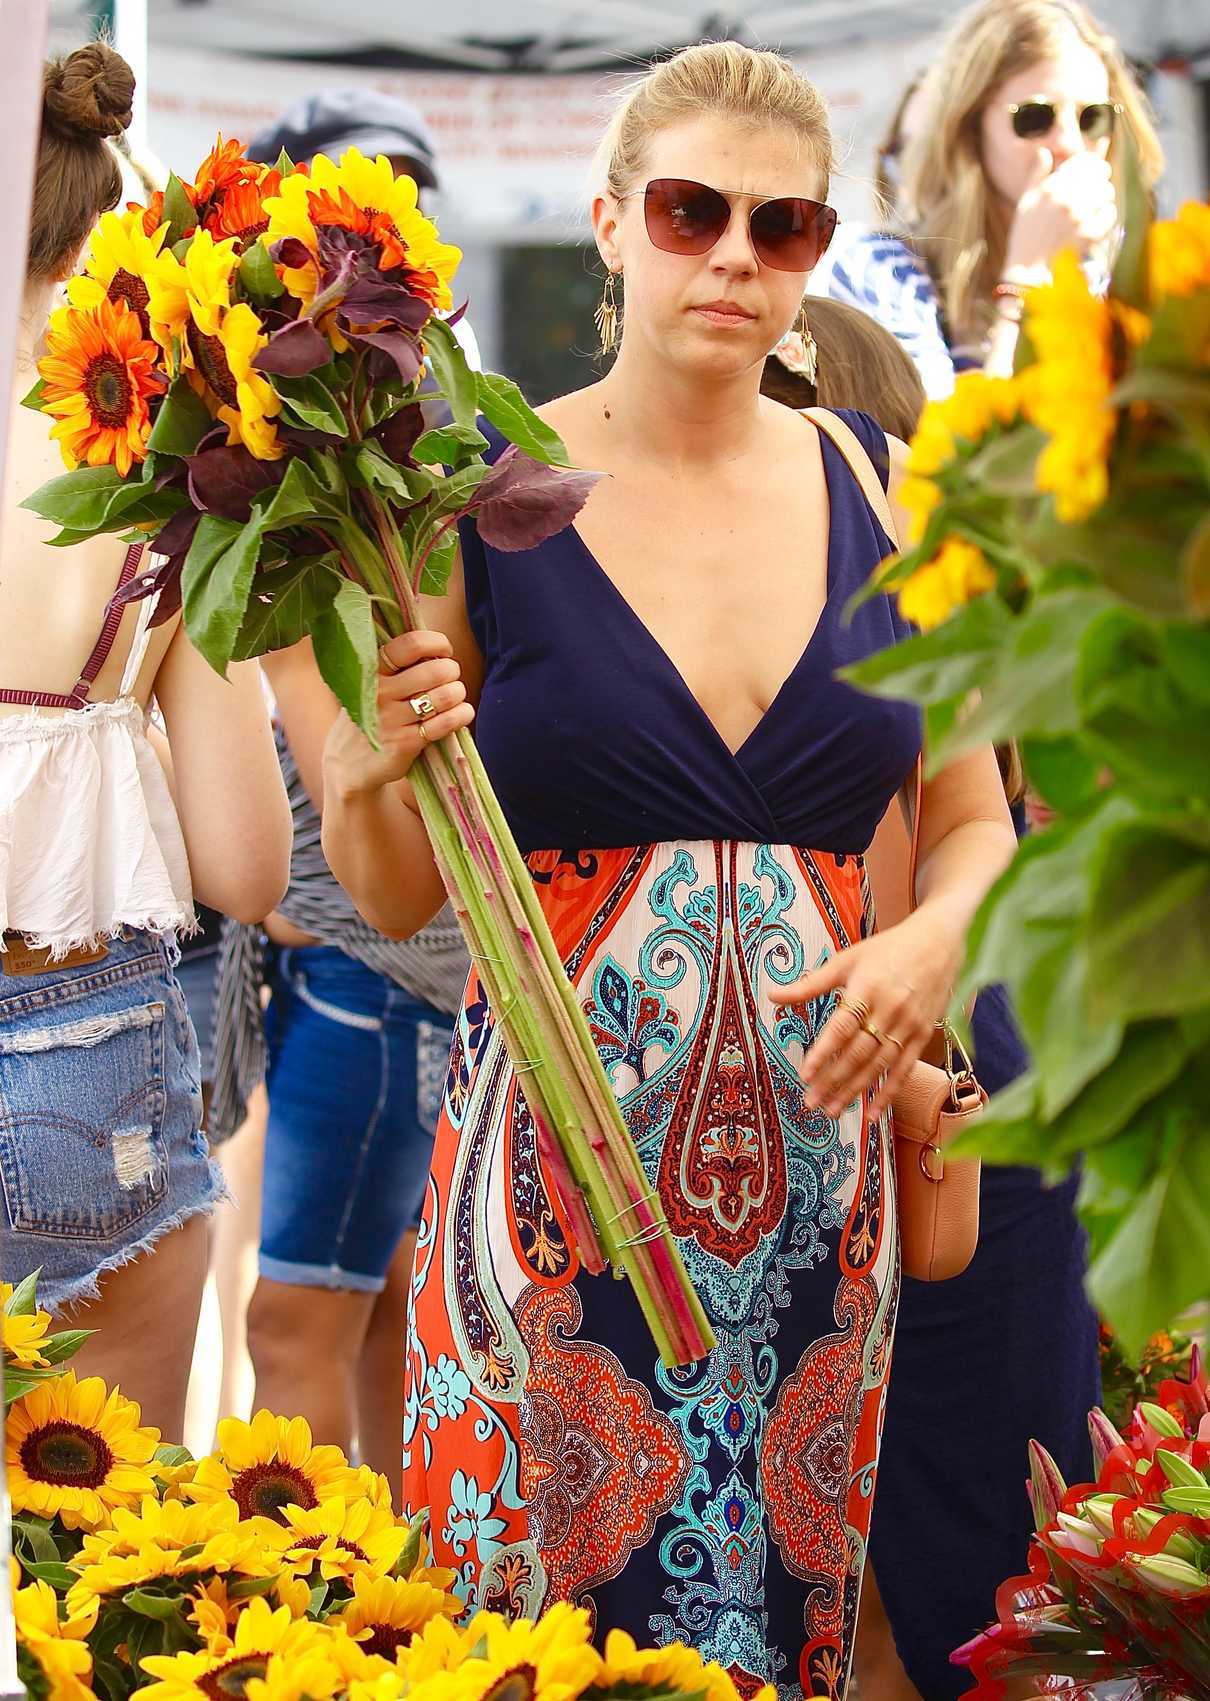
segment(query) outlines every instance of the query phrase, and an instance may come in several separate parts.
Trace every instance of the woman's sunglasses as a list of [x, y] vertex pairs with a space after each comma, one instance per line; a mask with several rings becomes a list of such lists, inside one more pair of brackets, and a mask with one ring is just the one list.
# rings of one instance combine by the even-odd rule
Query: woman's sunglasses
[[[1033, 99], [1008, 106], [1013, 130], [1017, 137], [1024, 140], [1039, 140], [1051, 133], [1057, 121], [1060, 103], [1039, 99]], [[1078, 109], [1079, 128], [1086, 141], [1097, 142], [1110, 138], [1113, 134], [1119, 109], [1115, 102], [1105, 101], [1086, 104]]]
[[[646, 231], [654, 247], [662, 251], [683, 256], [700, 256], [713, 248], [727, 231], [734, 211], [728, 194], [693, 180], [663, 178], [650, 181], [639, 193], [643, 196]], [[807, 197], [779, 197], [758, 202], [747, 215], [751, 247], [762, 264], [779, 271], [807, 272], [815, 266], [829, 245], [838, 220], [834, 208]]]

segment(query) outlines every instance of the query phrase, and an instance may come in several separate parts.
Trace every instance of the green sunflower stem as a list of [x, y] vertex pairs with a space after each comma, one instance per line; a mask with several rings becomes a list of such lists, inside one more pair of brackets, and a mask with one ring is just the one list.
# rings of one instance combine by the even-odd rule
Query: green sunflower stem
[[[710, 1325], [689, 1279], [651, 1177], [646, 1174], [596, 1050], [575, 990], [569, 981], [530, 877], [468, 731], [463, 731], [427, 748], [409, 776], [437, 863], [534, 1122], [537, 1144], [585, 1269], [598, 1273], [608, 1261], [628, 1274], [662, 1360], [670, 1366], [702, 1359], [715, 1344]], [[366, 551], [379, 559], [367, 562], [359, 544], [349, 548], [370, 589], [381, 595], [375, 579], [389, 581], [390, 593], [382, 624], [400, 631], [419, 629], [423, 621], [400, 537], [388, 508], [371, 494], [364, 499], [377, 544]]]

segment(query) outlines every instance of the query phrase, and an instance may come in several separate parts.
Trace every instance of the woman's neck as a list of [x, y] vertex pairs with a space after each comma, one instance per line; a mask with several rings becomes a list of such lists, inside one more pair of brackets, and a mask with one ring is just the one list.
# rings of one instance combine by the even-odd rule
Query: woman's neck
[[624, 342], [614, 366], [595, 389], [608, 421], [624, 426], [629, 449], [638, 457], [676, 467], [723, 462], [742, 457], [753, 449], [759, 428], [759, 398], [760, 366], [730, 378], [703, 380], [700, 375], [687, 373], [634, 341]]
[[23, 291], [16, 354], [17, 371], [24, 374], [33, 371], [42, 353], [47, 320], [53, 306], [57, 285], [53, 280], [35, 282], [27, 281]]

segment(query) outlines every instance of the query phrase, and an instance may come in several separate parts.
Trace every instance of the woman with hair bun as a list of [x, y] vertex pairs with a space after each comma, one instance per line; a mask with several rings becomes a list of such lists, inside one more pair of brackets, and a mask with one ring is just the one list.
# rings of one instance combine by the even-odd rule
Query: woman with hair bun
[[[224, 911], [256, 920], [275, 904], [285, 885], [291, 831], [257, 667], [241, 663], [221, 681], [190, 645], [177, 616], [152, 626], [153, 604], [110, 604], [139, 570], [141, 554], [106, 535], [66, 548], [48, 548], [52, 528], [20, 506], [20, 499], [63, 469], [47, 416], [21, 408], [13, 397], [0, 550], [0, 1182], [0, 1270], [13, 1283], [40, 1269], [39, 1300], [55, 1313], [80, 1308], [79, 1322], [98, 1331], [76, 1359], [81, 1373], [98, 1372], [142, 1403], [145, 1420], [178, 1436], [206, 1261], [205, 1218], [222, 1191], [202, 1134], [197, 1046], [175, 975], [175, 934], [194, 926], [194, 893]], [[33, 383], [56, 294], [75, 269], [90, 228], [120, 200], [120, 166], [107, 142], [129, 123], [135, 80], [123, 58], [97, 42], [47, 65], [18, 358], [18, 395]], [[55, 428], [73, 458], [101, 464], [123, 452], [144, 350], [136, 288], [118, 276], [75, 347], [57, 342], [58, 358], [77, 367], [82, 407]], [[153, 699], [168, 731], [162, 766], [147, 725]]]
[[498, 553], [467, 522], [449, 596], [430, 605], [433, 630], [391, 641], [381, 656], [379, 752], [342, 716], [326, 744], [324, 843], [330, 865], [375, 927], [410, 934], [445, 896], [406, 776], [425, 743], [477, 716], [478, 747], [521, 848], [626, 1120], [719, 1341], [707, 1360], [673, 1371], [661, 1366], [631, 1288], [582, 1273], [524, 1098], [474, 971], [459, 1015], [413, 1279], [405, 1401], [405, 1503], [433, 1507], [432, 1546], [468, 1603], [530, 1613], [567, 1598], [643, 1643], [685, 1640], [722, 1665], [744, 1695], [773, 1682], [783, 1696], [843, 1696], [848, 1681], [900, 1277], [886, 1104], [945, 1007], [971, 915], [1014, 847], [992, 751], [977, 752], [925, 784], [919, 911], [896, 928], [872, 934], [862, 856], [876, 823], [913, 770], [921, 738], [916, 711], [860, 694], [837, 681], [836, 668], [895, 641], [903, 627], [884, 596], [845, 621], [846, 604], [888, 549], [886, 493], [904, 450], [863, 413], [829, 414], [825, 428], [759, 394], [765, 357], [791, 326], [835, 220], [826, 200], [833, 153], [826, 109], [815, 87], [780, 57], [724, 41], [691, 47], [651, 69], [621, 103], [603, 146], [593, 231], [609, 276], [599, 321], [618, 358], [600, 381], [541, 410], [577, 464], [605, 471], [575, 524], [530, 552]]

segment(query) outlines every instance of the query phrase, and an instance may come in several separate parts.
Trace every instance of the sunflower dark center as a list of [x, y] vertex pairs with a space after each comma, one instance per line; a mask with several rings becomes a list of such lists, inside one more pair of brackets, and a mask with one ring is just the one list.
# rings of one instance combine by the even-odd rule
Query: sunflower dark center
[[143, 280], [124, 269], [118, 269], [111, 280], [108, 291], [109, 299], [114, 302], [123, 301], [138, 315], [141, 327], [145, 336], [149, 333], [149, 321], [147, 310], [149, 303], [149, 293]]
[[196, 1680], [199, 1688], [214, 1701], [244, 1701], [247, 1683], [254, 1678], [264, 1678], [268, 1657], [260, 1654], [252, 1654], [231, 1660]]
[[482, 1701], [531, 1701], [537, 1688], [535, 1667], [528, 1664], [523, 1664], [501, 1675], [491, 1687], [484, 1692]]
[[311, 1481], [302, 1471], [282, 1461], [252, 1465], [234, 1477], [232, 1495], [236, 1502], [242, 1519], [261, 1515], [283, 1524], [282, 1508], [292, 1505], [308, 1510], [318, 1506], [318, 1499]]
[[97, 1432], [65, 1420], [56, 1420], [31, 1431], [22, 1442], [20, 1453], [22, 1466], [30, 1479], [65, 1486], [95, 1488], [104, 1482], [114, 1463], [114, 1457], [106, 1442]]
[[192, 322], [189, 327], [188, 340], [196, 365], [206, 382], [224, 405], [234, 408], [238, 406], [238, 395], [236, 382], [231, 372], [221, 340], [218, 336], [204, 336]]
[[99, 424], [110, 429], [122, 429], [128, 424], [133, 398], [133, 390], [126, 367], [120, 359], [110, 353], [101, 353], [90, 362], [84, 375], [84, 387], [88, 400], [90, 412]]
[[238, 239], [247, 242], [254, 240], [269, 229], [269, 220], [266, 218], [248, 225], [234, 233]]
[[393, 1662], [396, 1648], [409, 1646], [414, 1638], [416, 1631], [386, 1624], [374, 1624], [371, 1637], [359, 1645], [367, 1654], [380, 1656]]

